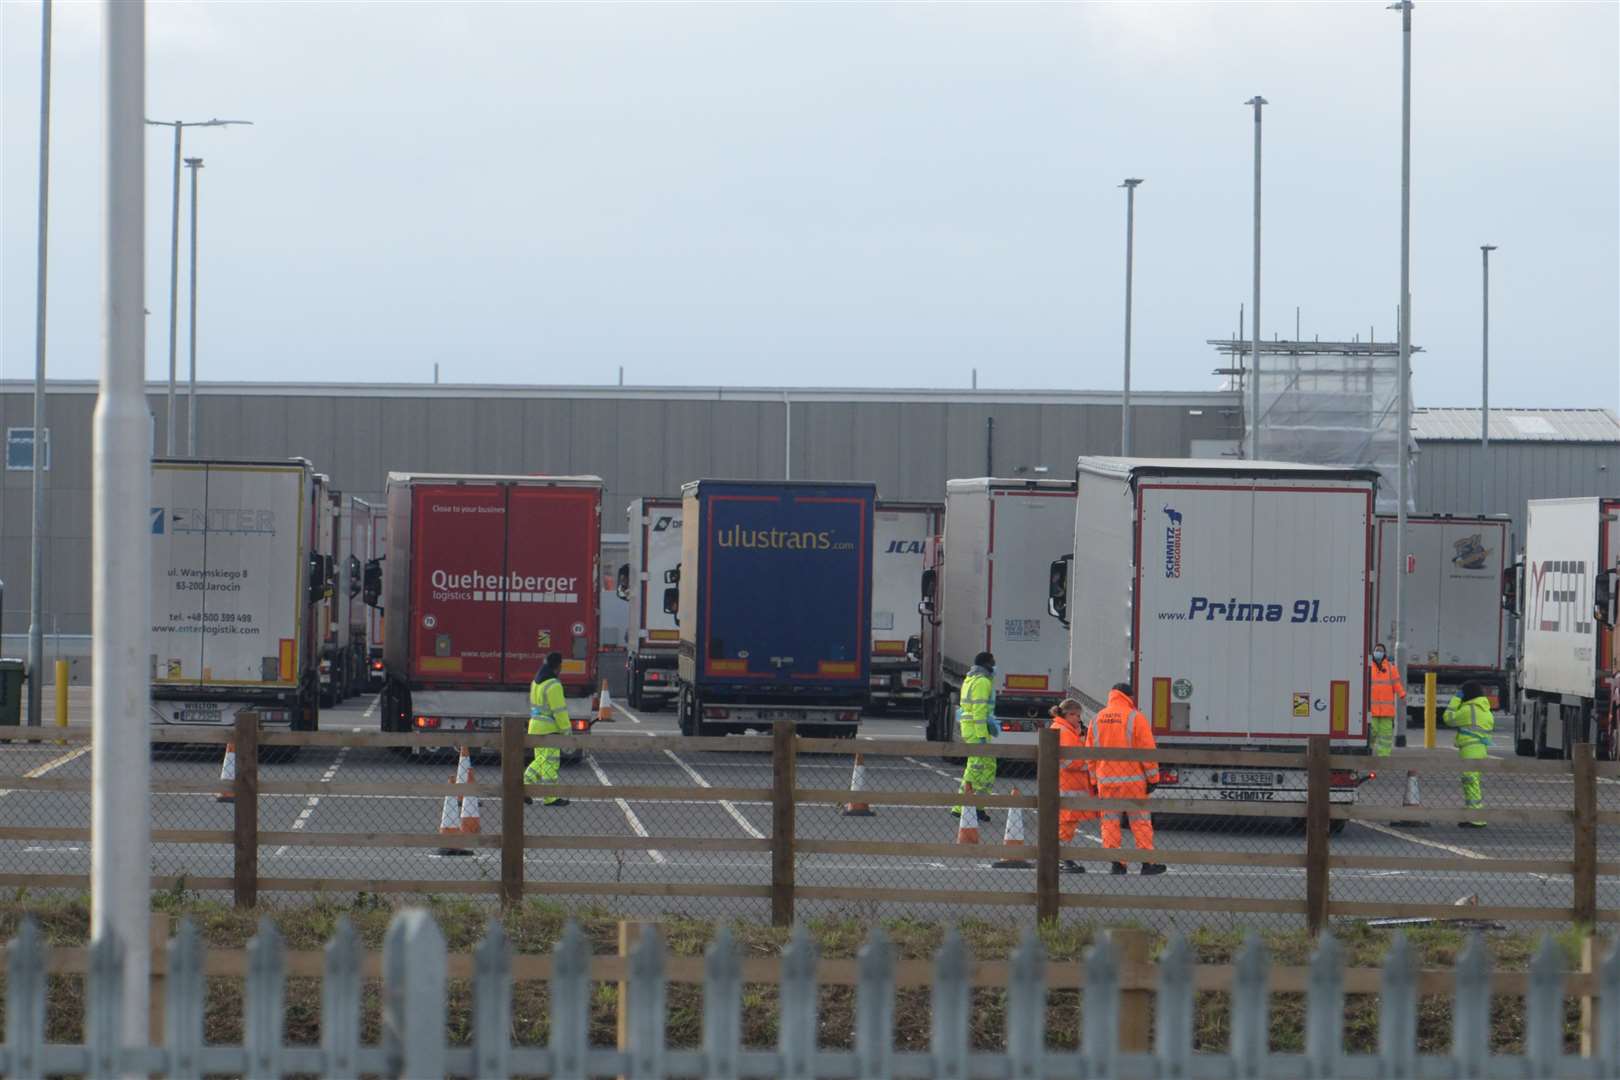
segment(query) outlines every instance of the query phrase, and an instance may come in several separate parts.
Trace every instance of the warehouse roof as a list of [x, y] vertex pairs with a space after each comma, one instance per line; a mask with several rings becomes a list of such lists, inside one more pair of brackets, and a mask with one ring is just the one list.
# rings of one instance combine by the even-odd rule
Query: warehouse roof
[[[1494, 441], [1595, 443], [1620, 443], [1620, 418], [1605, 408], [1537, 409], [1494, 408], [1490, 410], [1489, 438]], [[1418, 408], [1413, 411], [1413, 434], [1418, 441], [1477, 441], [1480, 437], [1480, 410], [1476, 408]]]

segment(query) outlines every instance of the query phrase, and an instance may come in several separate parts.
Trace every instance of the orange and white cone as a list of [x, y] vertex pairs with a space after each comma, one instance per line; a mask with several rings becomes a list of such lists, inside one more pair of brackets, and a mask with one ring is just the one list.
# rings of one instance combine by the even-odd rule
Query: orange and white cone
[[[1418, 770], [1408, 769], [1406, 777], [1406, 783], [1402, 806], [1406, 808], [1413, 808], [1421, 806]], [[1409, 828], [1422, 827], [1429, 823], [1416, 820], [1395, 821], [1391, 824]]]
[[976, 845], [980, 843], [978, 817], [976, 808], [971, 801], [975, 792], [971, 784], [965, 786], [965, 797], [956, 842], [960, 845]]
[[[440, 836], [458, 836], [462, 834], [462, 799], [455, 795], [446, 795], [442, 804], [439, 830]], [[453, 784], [465, 784], [470, 774], [470, 761], [464, 748], [459, 759], [457, 773], [449, 781]], [[442, 847], [438, 853], [442, 856], [467, 856], [473, 854], [470, 849], [458, 847]]]
[[612, 702], [607, 680], [602, 679], [598, 699], [597, 722], [610, 722], [614, 720]]
[[[850, 788], [852, 794], [866, 790], [865, 771], [863, 757], [860, 753], [855, 753]], [[876, 816], [869, 803], [852, 800], [844, 805], [843, 816], [854, 816], [869, 817]]]
[[236, 755], [233, 743], [227, 742], [220, 774], [221, 790], [216, 796], [216, 801], [223, 803], [235, 803]]
[[[1025, 836], [1022, 807], [1009, 807], [1007, 813], [1007, 818], [1004, 830], [1003, 845], [1009, 847], [1025, 847]], [[1025, 869], [1033, 867], [1033, 863], [1021, 858], [1006, 858], [993, 862], [993, 868], [1008, 868]], [[1014, 797], [1019, 795], [1016, 787], [1011, 791]]]
[[[472, 794], [461, 796], [460, 817], [460, 831], [464, 834], [478, 835], [481, 830], [481, 822], [478, 796]], [[476, 782], [475, 777], [467, 751], [463, 749], [463, 755], [458, 766], [457, 783], [470, 785]]]

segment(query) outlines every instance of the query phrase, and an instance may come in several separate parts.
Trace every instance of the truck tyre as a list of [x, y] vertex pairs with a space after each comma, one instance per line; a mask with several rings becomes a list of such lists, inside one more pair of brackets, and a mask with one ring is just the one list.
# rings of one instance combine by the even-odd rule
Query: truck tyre
[[629, 706], [634, 710], [640, 710], [643, 706], [643, 699], [639, 666], [632, 661], [627, 664], [626, 675], [627, 689], [626, 693]]
[[695, 733], [693, 725], [693, 711], [691, 707], [689, 690], [683, 685], [678, 692], [677, 703], [677, 718], [678, 728], [681, 734], [687, 736], [693, 736]]

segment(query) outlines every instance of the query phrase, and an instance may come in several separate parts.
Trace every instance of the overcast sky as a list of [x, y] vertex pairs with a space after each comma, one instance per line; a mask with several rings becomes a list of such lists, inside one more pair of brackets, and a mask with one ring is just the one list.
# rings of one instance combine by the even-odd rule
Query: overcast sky
[[[1126, 175], [1146, 178], [1137, 196], [1135, 386], [1156, 389], [1212, 388], [1215, 358], [1204, 339], [1232, 335], [1251, 288], [1252, 95], [1266, 96], [1263, 334], [1292, 335], [1297, 305], [1306, 337], [1393, 336], [1398, 287], [1400, 16], [1368, 3], [982, 5], [591, 5], [384, 3], [155, 3], [148, 6], [148, 114], [155, 118], [246, 118], [256, 127], [188, 131], [185, 154], [203, 156], [199, 362], [204, 379], [429, 381], [436, 360], [446, 382], [613, 382], [622, 363], [628, 383], [966, 386], [976, 365], [983, 386], [1117, 389], [1120, 383]], [[1492, 263], [1493, 403], [1549, 406], [1616, 405], [1620, 389], [1620, 7], [1613, 3], [1425, 3], [1414, 12], [1413, 309], [1418, 404], [1478, 404], [1481, 243], [1500, 244]], [[97, 5], [56, 4], [49, 345], [53, 375], [94, 378], [99, 367], [100, 30]], [[3, 367], [8, 378], [32, 375], [39, 3], [6, 0], [3, 17]], [[148, 145], [148, 368], [166, 370], [171, 133], [152, 128]]]

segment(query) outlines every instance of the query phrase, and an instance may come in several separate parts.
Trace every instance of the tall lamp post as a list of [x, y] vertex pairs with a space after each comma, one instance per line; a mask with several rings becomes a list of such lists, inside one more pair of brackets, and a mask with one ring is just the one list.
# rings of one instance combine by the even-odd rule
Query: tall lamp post
[[1482, 398], [1481, 421], [1481, 497], [1479, 513], [1488, 513], [1489, 472], [1488, 467], [1489, 429], [1489, 253], [1497, 249], [1497, 245], [1481, 244], [1482, 260]]
[[47, 439], [46, 400], [46, 339], [49, 191], [49, 152], [52, 16], [52, 0], [44, 0], [42, 9], [40, 125], [39, 129], [35, 377], [33, 393], [32, 464], [32, 512], [30, 562], [30, 618], [27, 647], [27, 725], [43, 725], [43, 568], [45, 491], [44, 463]]
[[195, 458], [197, 454], [196, 352], [197, 332], [198, 174], [204, 163], [200, 157], [184, 158], [184, 163], [191, 172], [190, 197], [190, 272], [188, 313], [189, 317], [189, 373], [187, 395], [187, 458]]
[[1249, 460], [1258, 460], [1260, 456], [1260, 341], [1261, 249], [1262, 107], [1269, 103], [1262, 96], [1257, 95], [1244, 103], [1252, 106], [1254, 118], [1253, 242], [1252, 265], [1252, 346], [1250, 376], [1250, 396], [1251, 426], [1249, 452]]
[[1125, 312], [1121, 444], [1122, 456], [1128, 457], [1132, 455], [1131, 424], [1131, 355], [1134, 237], [1134, 192], [1144, 180], [1137, 178], [1126, 178], [1120, 186], [1127, 190], [1127, 233], [1125, 279]]
[[[1398, 383], [1396, 572], [1394, 595], [1395, 617], [1395, 657], [1399, 679], [1405, 684], [1407, 672], [1405, 609], [1405, 579], [1408, 573], [1406, 543], [1409, 490], [1410, 394], [1410, 332], [1411, 310], [1410, 273], [1411, 36], [1413, 0], [1399, 0], [1387, 6], [1389, 10], [1399, 10], [1402, 16], [1401, 197], [1400, 228], [1400, 297], [1398, 315], [1399, 357]], [[1404, 722], [1398, 725], [1399, 744], [1404, 744]]]
[[190, 127], [221, 127], [237, 125], [251, 125], [252, 121], [238, 120], [224, 120], [215, 118], [205, 121], [165, 121], [146, 119], [145, 124], [152, 126], [167, 126], [173, 128], [171, 254], [170, 283], [170, 328], [165, 453], [172, 455], [176, 450], [176, 394], [178, 315], [178, 269], [181, 151], [183, 129]]

